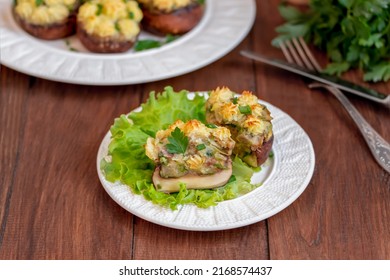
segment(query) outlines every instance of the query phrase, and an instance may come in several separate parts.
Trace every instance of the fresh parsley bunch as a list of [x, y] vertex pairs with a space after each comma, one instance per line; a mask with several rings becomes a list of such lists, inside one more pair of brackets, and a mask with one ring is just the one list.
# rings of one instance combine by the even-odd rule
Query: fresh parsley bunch
[[279, 11], [282, 16], [287, 22], [277, 28], [277, 32], [281, 34], [273, 41], [273, 45], [278, 45], [278, 42], [294, 37], [303, 36], [307, 41], [312, 43], [321, 49], [326, 51], [331, 63], [329, 63], [324, 71], [328, 74], [335, 75], [339, 75], [348, 70], [354, 68], [362, 69], [364, 73], [364, 80], [373, 82], [386, 81], [390, 80], [390, 0], [311, 0], [309, 10], [304, 12], [292, 6], [282, 5], [279, 7]]

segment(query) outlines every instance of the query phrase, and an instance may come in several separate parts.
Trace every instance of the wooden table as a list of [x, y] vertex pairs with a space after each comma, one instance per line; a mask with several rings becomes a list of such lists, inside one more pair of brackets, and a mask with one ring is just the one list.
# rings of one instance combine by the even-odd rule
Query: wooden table
[[[309, 90], [299, 76], [247, 60], [239, 55], [240, 49], [250, 49], [270, 56], [282, 58], [281, 52], [269, 44], [276, 34], [274, 28], [283, 22], [277, 11], [278, 1], [258, 1], [257, 18], [251, 33], [236, 49], [218, 61], [193, 73], [162, 81], [139, 85], [98, 87], [66, 84], [45, 80], [22, 74], [3, 66], [1, 70], [0, 125], [1, 129], [0, 146], [0, 259], [275, 259], [390, 259], [390, 177], [373, 159], [364, 141], [351, 119], [334, 97], [323, 92]], [[95, 160], [100, 142], [116, 117], [133, 109], [146, 100], [150, 90], [160, 91], [167, 85], [172, 85], [175, 89], [208, 90], [225, 85], [236, 91], [249, 90], [286, 112], [300, 124], [312, 140], [316, 156], [316, 165], [313, 177], [305, 192], [289, 207], [271, 218], [246, 227], [217, 232], [194, 232], [171, 229], [147, 222], [127, 212], [111, 199], [100, 184], [97, 174]], [[390, 140], [390, 110], [359, 98], [350, 96], [350, 100], [385, 139]], [[374, 86], [384, 92], [390, 92], [390, 83]], [[353, 81], [359, 81], [359, 73], [350, 73], [345, 77]]]

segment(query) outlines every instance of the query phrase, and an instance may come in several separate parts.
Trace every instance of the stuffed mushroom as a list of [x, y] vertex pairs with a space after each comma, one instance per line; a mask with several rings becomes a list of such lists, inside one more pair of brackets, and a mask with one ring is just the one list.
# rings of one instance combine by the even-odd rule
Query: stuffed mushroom
[[263, 105], [258, 102], [258, 98], [249, 91], [244, 91], [241, 95], [237, 95], [227, 87], [222, 87], [212, 91], [206, 103], [206, 118], [208, 122], [229, 128], [233, 138], [236, 143], [233, 153], [240, 157], [244, 162], [253, 167], [261, 166], [267, 159], [271, 150], [273, 142], [272, 118], [268, 109]]
[[179, 191], [181, 182], [185, 184], [187, 189], [209, 189], [219, 187], [225, 185], [232, 175], [232, 163], [230, 158], [234, 146], [234, 142], [228, 129], [223, 127], [210, 128], [197, 120], [191, 120], [185, 123], [180, 120], [178, 120], [167, 129], [158, 131], [155, 138], [148, 138], [145, 148], [147, 156], [155, 162], [156, 166], [152, 180], [157, 190], [169, 193]]
[[80, 7], [77, 18], [77, 36], [85, 47], [92, 52], [101, 53], [115, 53], [124, 52], [130, 49], [136, 41], [140, 32], [140, 22], [143, 16], [142, 12], [139, 7], [137, 2], [130, 0], [126, 1], [120, 0], [93, 0], [85, 3]]
[[30, 34], [38, 38], [48, 40], [53, 40], [63, 38], [74, 34], [76, 30], [76, 13], [80, 3], [80, 0], [15, 0], [13, 7], [13, 14], [16, 21], [20, 27]]

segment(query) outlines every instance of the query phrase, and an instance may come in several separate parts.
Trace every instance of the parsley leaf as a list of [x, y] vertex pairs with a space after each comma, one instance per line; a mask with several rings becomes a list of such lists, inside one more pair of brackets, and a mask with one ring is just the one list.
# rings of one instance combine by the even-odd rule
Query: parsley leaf
[[373, 81], [375, 82], [380, 81], [384, 81], [386, 82], [390, 80], [390, 63], [383, 63], [373, 67], [373, 68], [364, 75], [364, 80], [367, 81]]
[[347, 62], [335, 62], [327, 65], [323, 72], [330, 75], [340, 75], [344, 72], [348, 70], [350, 68], [350, 64]]
[[78, 52], [78, 50], [72, 46], [70, 41], [69, 39], [65, 39], [65, 43], [67, 47], [70, 51], [77, 52]]
[[172, 132], [170, 137], [167, 138], [170, 143], [166, 145], [167, 151], [172, 154], [184, 154], [187, 148], [189, 141], [188, 137], [187, 137], [177, 126], [173, 132]]
[[174, 41], [181, 36], [176, 35], [172, 35], [168, 34], [165, 39], [164, 41], [152, 40], [153, 39], [138, 40], [134, 48], [134, 49], [136, 52], [150, 49], [157, 48]]
[[98, 5], [97, 3], [97, 7], [96, 16], [97, 16], [101, 15], [103, 11], [103, 5], [99, 3]]
[[166, 44], [174, 41], [180, 37], [179, 35], [174, 35], [168, 34], [165, 39], [164, 45], [165, 44]]
[[218, 127], [214, 124], [209, 123], [211, 124], [206, 124], [206, 127], [214, 129]]
[[151, 40], [147, 39], [145, 40], [141, 40], [137, 41], [137, 42], [134, 48], [135, 51], [139, 51], [156, 48], [160, 47], [162, 44], [161, 42], [156, 40]]
[[251, 107], [248, 105], [244, 106], [239, 106], [239, 110], [242, 114], [247, 115], [251, 114], [252, 112]]
[[206, 148], [205, 144], [200, 144], [196, 146], [196, 149], [200, 151], [201, 150], [207, 149]]

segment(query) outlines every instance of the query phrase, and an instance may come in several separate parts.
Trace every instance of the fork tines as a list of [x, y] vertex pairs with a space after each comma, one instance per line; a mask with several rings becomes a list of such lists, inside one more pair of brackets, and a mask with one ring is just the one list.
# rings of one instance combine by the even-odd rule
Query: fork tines
[[315, 71], [320, 72], [321, 68], [316, 60], [312, 54], [309, 48], [306, 43], [302, 37], [293, 38], [280, 43], [280, 47], [284, 55], [289, 63], [295, 63], [300, 66]]

